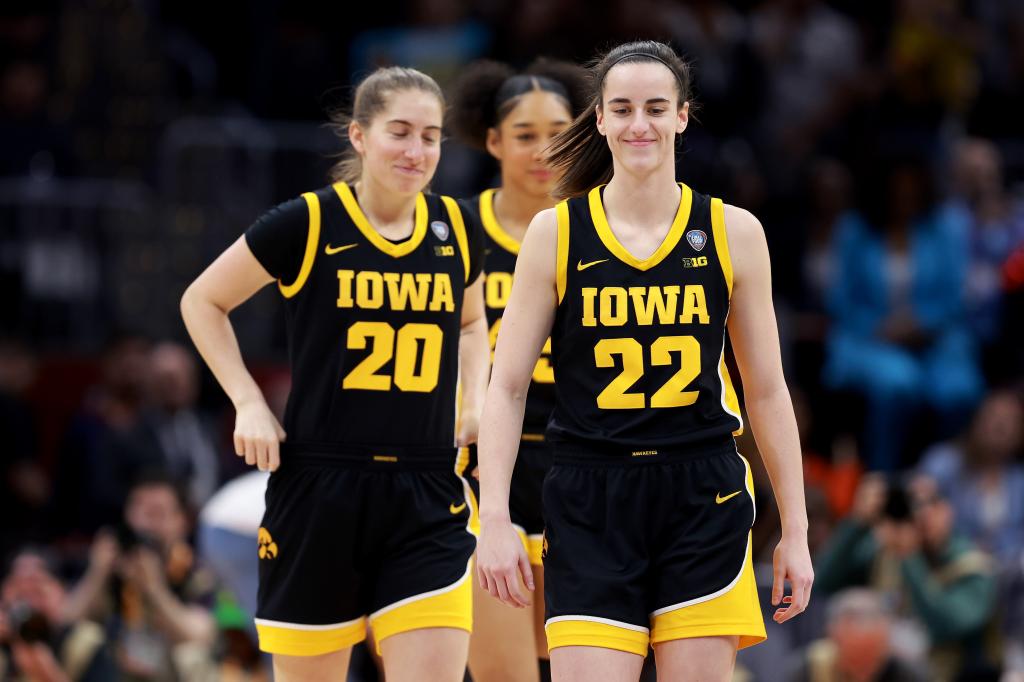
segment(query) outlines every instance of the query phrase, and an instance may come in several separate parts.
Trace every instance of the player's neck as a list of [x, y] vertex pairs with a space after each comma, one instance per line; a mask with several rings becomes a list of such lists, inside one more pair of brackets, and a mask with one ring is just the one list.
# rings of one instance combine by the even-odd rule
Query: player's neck
[[539, 197], [525, 193], [513, 185], [504, 185], [496, 192], [494, 200], [494, 213], [503, 230], [518, 241], [522, 241], [529, 225], [534, 216], [541, 211], [551, 207], [555, 204], [550, 197], [544, 196]]
[[603, 202], [606, 214], [619, 216], [634, 224], [658, 224], [669, 210], [673, 215], [679, 204], [680, 190], [675, 178], [675, 170], [673, 166], [666, 166], [644, 176], [635, 175], [617, 170], [603, 192]]
[[389, 191], [370, 179], [364, 177], [355, 183], [354, 187], [359, 205], [370, 224], [385, 237], [391, 239], [407, 236], [412, 232], [417, 195], [405, 196]]

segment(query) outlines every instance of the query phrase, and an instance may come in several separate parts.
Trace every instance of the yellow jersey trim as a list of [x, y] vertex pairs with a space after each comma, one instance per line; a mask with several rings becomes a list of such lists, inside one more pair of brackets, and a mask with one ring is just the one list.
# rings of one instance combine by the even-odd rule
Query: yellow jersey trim
[[300, 656], [316, 656], [348, 648], [366, 639], [366, 625], [365, 618], [359, 618], [354, 621], [333, 626], [314, 626], [294, 625], [283, 623], [272, 625], [273, 621], [255, 620], [260, 650], [267, 653]]
[[681, 189], [680, 203], [676, 215], [670, 228], [661, 245], [648, 257], [642, 260], [635, 257], [618, 241], [611, 229], [603, 205], [601, 191], [602, 185], [591, 190], [588, 197], [592, 220], [599, 237], [608, 250], [621, 261], [641, 271], [649, 270], [659, 264], [676, 247], [683, 235], [688, 222], [692, 204], [692, 191], [686, 184], [678, 183]]
[[488, 235], [501, 247], [512, 254], [517, 256], [520, 250], [521, 243], [509, 234], [501, 227], [494, 210], [494, 196], [497, 189], [489, 189], [480, 194], [479, 206], [482, 224]]
[[427, 227], [428, 209], [425, 197], [421, 192], [416, 196], [414, 227], [412, 234], [409, 238], [399, 243], [394, 243], [383, 237], [369, 222], [347, 184], [343, 182], [337, 182], [333, 187], [341, 200], [346, 211], [359, 230], [368, 241], [382, 252], [396, 258], [407, 255], [416, 249], [422, 241], [426, 233]]
[[724, 407], [728, 413], [737, 418], [739, 422], [739, 428], [732, 432], [734, 436], [739, 436], [743, 434], [744, 430], [744, 424], [737, 394], [732, 382], [725, 359], [724, 348], [723, 342], [723, 350], [720, 357], [719, 368], [719, 376], [722, 383], [724, 392], [722, 398]]
[[580, 617], [568, 617], [549, 620], [545, 626], [549, 651], [563, 646], [588, 646], [605, 648], [623, 651], [646, 657], [649, 647], [649, 635], [646, 628], [639, 629], [629, 628], [611, 624], [603, 619]]
[[464, 266], [465, 276], [465, 280], [467, 285], [470, 272], [470, 257], [469, 252], [468, 239], [461, 211], [456, 201], [450, 197], [446, 196], [440, 197], [446, 208], [456, 240], [459, 246]]
[[458, 581], [446, 587], [402, 600], [370, 615], [369, 620], [374, 632], [378, 654], [381, 653], [380, 642], [389, 637], [404, 632], [428, 628], [453, 628], [472, 632], [472, 560], [466, 572]]
[[733, 272], [724, 217], [724, 206], [721, 199], [713, 198], [710, 205], [711, 221], [716, 249], [723, 274], [725, 278], [730, 300], [733, 287]]
[[286, 285], [279, 281], [278, 286], [282, 295], [287, 298], [294, 297], [301, 289], [307, 280], [312, 269], [319, 243], [320, 235], [321, 217], [319, 199], [315, 193], [307, 192], [302, 195], [307, 204], [309, 217], [306, 247], [298, 276], [292, 284]]
[[570, 219], [567, 200], [556, 204], [557, 229], [556, 264], [556, 290], [558, 303], [561, 303], [565, 295], [568, 263]]

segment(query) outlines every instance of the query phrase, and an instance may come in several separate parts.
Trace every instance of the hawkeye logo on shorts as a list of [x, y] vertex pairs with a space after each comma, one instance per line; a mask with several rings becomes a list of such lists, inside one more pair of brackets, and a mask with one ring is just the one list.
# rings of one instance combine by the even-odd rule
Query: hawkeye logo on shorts
[[541, 555], [542, 559], [547, 557], [548, 551], [548, 541], [546, 535], [546, 530], [542, 535], [542, 544]]
[[721, 504], [734, 497], [740, 494], [742, 490], [737, 491], [723, 497], [720, 493], [716, 494], [716, 499], [715, 497], [716, 504]]
[[708, 261], [706, 256], [701, 256], [692, 258], [683, 257], [682, 261], [684, 268], [696, 268], [703, 267], [708, 265]]
[[454, 504], [455, 503], [450, 504], [449, 510], [451, 514], [456, 515], [462, 512], [467, 506], [465, 502], [458, 505]]
[[258, 531], [258, 555], [260, 559], [273, 559], [277, 557], [278, 553], [278, 546], [273, 540], [269, 532], [261, 526]]
[[705, 232], [700, 230], [691, 230], [686, 233], [686, 238], [689, 243], [695, 250], [700, 251], [706, 246], [707, 236]]
[[449, 227], [446, 222], [438, 221], [431, 221], [430, 228], [440, 241], [445, 241], [448, 239], [450, 232]]

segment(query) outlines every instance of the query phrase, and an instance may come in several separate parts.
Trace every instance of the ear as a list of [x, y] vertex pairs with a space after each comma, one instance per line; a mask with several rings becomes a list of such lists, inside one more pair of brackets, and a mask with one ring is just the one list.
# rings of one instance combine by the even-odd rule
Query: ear
[[606, 135], [604, 124], [603, 110], [600, 104], [595, 105], [596, 119], [596, 125], [599, 132], [602, 136]]
[[348, 139], [357, 153], [361, 156], [365, 154], [364, 135], [360, 125], [354, 120], [350, 122], [348, 129]]
[[683, 103], [683, 106], [679, 109], [678, 114], [677, 126], [676, 133], [679, 134], [683, 132], [687, 127], [689, 115], [689, 101]]
[[502, 158], [502, 154], [501, 135], [497, 128], [492, 127], [487, 130], [485, 145], [488, 152], [496, 159], [500, 161]]

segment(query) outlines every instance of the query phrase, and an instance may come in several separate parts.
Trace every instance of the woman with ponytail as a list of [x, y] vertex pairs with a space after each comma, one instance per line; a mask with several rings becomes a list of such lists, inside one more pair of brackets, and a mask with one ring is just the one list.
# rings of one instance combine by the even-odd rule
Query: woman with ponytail
[[[539, 59], [520, 74], [504, 64], [485, 60], [469, 66], [454, 86], [449, 113], [449, 127], [464, 143], [491, 154], [501, 165], [501, 185], [462, 203], [482, 223], [485, 236], [485, 299], [492, 351], [500, 330], [502, 314], [511, 288], [517, 255], [532, 216], [555, 205], [551, 192], [560, 176], [545, 161], [545, 152], [552, 140], [569, 126], [586, 102], [587, 72], [578, 65]], [[515, 613], [490, 598], [478, 585], [474, 606], [474, 632], [470, 643], [469, 666], [475, 682], [532, 682], [549, 677], [545, 636], [543, 599], [538, 596], [530, 609]], [[554, 403], [554, 380], [546, 348], [533, 369], [515, 471], [511, 481], [510, 518], [525, 548], [536, 584], [543, 584], [541, 486], [551, 461], [543, 434]], [[466, 470], [476, 470], [475, 452], [472, 448]], [[469, 479], [478, 497], [476, 478]]]
[[734, 438], [743, 428], [740, 405], [723, 356], [727, 332], [743, 379], [747, 412], [779, 503], [784, 533], [774, 555], [774, 620], [784, 623], [807, 607], [812, 580], [798, 435], [782, 368], [771, 290], [769, 257], [761, 224], [748, 212], [692, 190], [675, 179], [677, 144], [690, 118], [690, 71], [671, 47], [651, 40], [616, 46], [594, 64], [590, 104], [554, 142], [547, 161], [562, 174], [554, 193], [565, 200], [535, 216], [525, 235], [497, 346], [480, 431], [480, 537], [477, 554], [478, 578], [488, 593], [511, 606], [526, 607], [535, 586], [526, 553], [509, 518], [509, 491], [529, 383], [537, 359], [549, 335], [556, 391], [555, 406], [545, 434], [554, 462], [544, 482], [546, 632], [553, 680], [636, 682], [649, 647], [654, 647], [659, 680], [731, 680], [737, 649], [759, 643], [765, 636], [751, 559], [750, 530], [755, 516], [750, 464], [737, 452]]
[[[352, 113], [332, 120], [351, 146], [334, 170], [331, 184], [283, 204], [263, 215], [190, 285], [182, 300], [182, 313], [193, 342], [236, 407], [235, 453], [271, 473], [258, 540], [259, 584], [256, 623], [261, 650], [272, 654], [276, 681], [345, 679], [352, 646], [365, 639], [370, 625], [388, 682], [428, 680], [462, 682], [472, 621], [470, 561], [475, 546], [464, 482], [456, 472], [457, 447], [474, 442], [489, 365], [481, 280], [482, 242], [453, 199], [425, 192], [439, 161], [444, 102], [441, 90], [431, 78], [411, 68], [389, 67], [372, 72], [356, 89]], [[244, 363], [227, 314], [275, 279], [285, 311], [293, 385], [281, 428]]]

